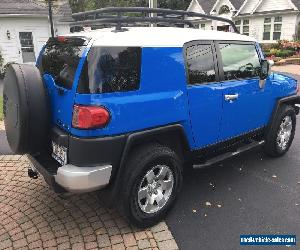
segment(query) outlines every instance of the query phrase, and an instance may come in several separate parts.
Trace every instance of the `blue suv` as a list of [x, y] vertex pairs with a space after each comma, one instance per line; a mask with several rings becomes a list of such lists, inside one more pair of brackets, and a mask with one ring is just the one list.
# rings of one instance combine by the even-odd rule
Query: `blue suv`
[[299, 112], [300, 96], [297, 95], [298, 88], [296, 79], [280, 74], [271, 73], [269, 62], [265, 59], [260, 46], [253, 38], [235, 33], [174, 27], [127, 27], [106, 28], [50, 38], [39, 56], [36, 66], [13, 64], [7, 70], [4, 89], [4, 115], [7, 138], [13, 152], [28, 155], [33, 166], [27, 171], [30, 177], [37, 178], [39, 172], [55, 192], [86, 192], [104, 189], [111, 203], [116, 201], [130, 222], [141, 227], [153, 225], [162, 219], [174, 203], [180, 189], [184, 167], [203, 168], [256, 147], [262, 147], [267, 154], [274, 157], [282, 156], [289, 150], [295, 134], [296, 116]]

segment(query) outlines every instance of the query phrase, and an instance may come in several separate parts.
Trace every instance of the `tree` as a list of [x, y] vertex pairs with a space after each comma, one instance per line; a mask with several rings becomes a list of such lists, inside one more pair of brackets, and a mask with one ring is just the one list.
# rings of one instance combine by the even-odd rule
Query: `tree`
[[[105, 7], [133, 7], [131, 6], [140, 7], [147, 7], [149, 1], [147, 0], [69, 0], [70, 5], [74, 13], [79, 12], [97, 9]], [[190, 3], [190, 0], [158, 0], [158, 7], [163, 8], [177, 9], [186, 10]]]
[[187, 9], [190, 3], [190, 0], [159, 0], [158, 3], [160, 8], [167, 8], [172, 9], [185, 10]]

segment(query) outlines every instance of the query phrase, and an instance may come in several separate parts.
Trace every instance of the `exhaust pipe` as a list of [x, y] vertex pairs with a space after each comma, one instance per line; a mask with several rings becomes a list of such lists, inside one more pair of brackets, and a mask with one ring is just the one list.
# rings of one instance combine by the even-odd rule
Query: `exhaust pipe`
[[33, 179], [37, 179], [38, 177], [38, 173], [33, 167], [29, 167], [28, 170], [28, 176]]

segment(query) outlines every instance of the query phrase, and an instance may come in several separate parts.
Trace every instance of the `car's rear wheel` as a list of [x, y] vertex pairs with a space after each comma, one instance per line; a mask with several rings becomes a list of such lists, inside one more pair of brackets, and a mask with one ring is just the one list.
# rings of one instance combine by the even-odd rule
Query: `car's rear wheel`
[[4, 112], [4, 120], [7, 138], [11, 149], [14, 153], [20, 154], [29, 153], [35, 153], [42, 149], [48, 136], [49, 116], [49, 111], [47, 93], [42, 78], [38, 69], [32, 65], [13, 64], [8, 67], [5, 75], [4, 82], [3, 96], [4, 102], [3, 108]]
[[139, 227], [149, 227], [161, 221], [174, 203], [181, 187], [182, 179], [182, 163], [174, 151], [167, 147], [156, 144], [142, 146], [142, 147], [132, 152], [126, 168], [126, 175], [124, 176], [123, 191], [123, 211], [131, 223]]
[[274, 122], [271, 127], [271, 128], [266, 137], [266, 143], [264, 147], [264, 151], [269, 155], [273, 157], [278, 157], [284, 155], [289, 149], [293, 141], [295, 133], [296, 125], [296, 115], [295, 110], [292, 106], [288, 105], [282, 105], [279, 109], [277, 113], [276, 118]]

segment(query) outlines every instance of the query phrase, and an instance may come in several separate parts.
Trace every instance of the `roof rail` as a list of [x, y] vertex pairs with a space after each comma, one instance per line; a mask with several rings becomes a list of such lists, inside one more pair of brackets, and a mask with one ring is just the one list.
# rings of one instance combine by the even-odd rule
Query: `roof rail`
[[181, 10], [175, 10], [159, 8], [135, 7], [109, 7], [95, 10], [77, 13], [73, 14], [72, 16], [75, 21], [70, 23], [72, 27], [80, 26], [95, 25], [116, 25], [116, 31], [122, 31], [127, 30], [121, 27], [126, 26], [130, 24], [158, 24], [170, 26], [183, 25], [188, 25], [189, 27], [196, 28], [191, 20], [186, 19], [194, 17], [202, 19], [214, 20], [228, 23], [233, 29], [235, 33], [239, 33], [239, 32], [234, 23], [230, 20], [225, 18], [203, 14], [194, 12], [190, 12]]

